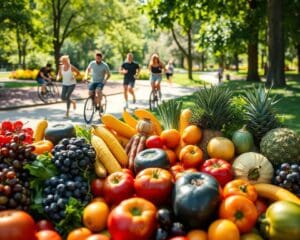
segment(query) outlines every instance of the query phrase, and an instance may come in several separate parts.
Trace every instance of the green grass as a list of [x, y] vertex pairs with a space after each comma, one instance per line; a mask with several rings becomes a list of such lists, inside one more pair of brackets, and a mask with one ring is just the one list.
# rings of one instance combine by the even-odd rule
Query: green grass
[[32, 87], [37, 86], [37, 83], [29, 82], [23, 81], [25, 82], [6, 81], [8, 82], [4, 82], [5, 88], [17, 88]]
[[[292, 74], [294, 75], [287, 75], [287, 86], [284, 88], [275, 88], [271, 89], [271, 95], [276, 95], [280, 100], [276, 106], [276, 110], [278, 115], [283, 121], [284, 125], [300, 133], [300, 89], [300, 82], [297, 78], [299, 79], [299, 75]], [[254, 85], [257, 85], [258, 83], [243, 81], [245, 80], [237, 80], [233, 81], [225, 81], [223, 86], [230, 88], [234, 93], [234, 95], [239, 95], [245, 91], [252, 89]], [[184, 96], [179, 99], [183, 101], [183, 108], [190, 107], [194, 105], [193, 101], [194, 97], [192, 94], [188, 96]], [[259, 83], [260, 84], [264, 83]]]

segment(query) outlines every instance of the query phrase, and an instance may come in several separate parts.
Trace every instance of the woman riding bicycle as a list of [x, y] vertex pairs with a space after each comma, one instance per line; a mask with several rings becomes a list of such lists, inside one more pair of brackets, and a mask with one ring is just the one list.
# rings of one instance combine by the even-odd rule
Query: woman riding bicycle
[[165, 67], [163, 63], [161, 62], [159, 57], [158, 54], [154, 53], [151, 57], [150, 62], [148, 68], [150, 72], [150, 79], [152, 90], [152, 91], [156, 90], [158, 91], [160, 95], [159, 97], [161, 98], [160, 84], [162, 80], [162, 74], [164, 70], [165, 72]]
[[110, 70], [107, 64], [103, 61], [102, 60], [102, 53], [98, 52], [97, 52], [95, 56], [95, 60], [91, 61], [88, 66], [85, 72], [84, 80], [87, 80], [89, 74], [92, 70], [92, 81], [89, 85], [89, 95], [91, 96], [95, 95], [95, 101], [97, 110], [101, 110], [103, 109], [99, 109], [101, 105], [102, 96], [102, 92], [103, 88], [110, 77], [111, 75]]
[[42, 94], [45, 94], [46, 92], [46, 82], [49, 81], [49, 82], [52, 81], [53, 76], [51, 74], [51, 66], [53, 66], [49, 63], [45, 65], [47, 66], [41, 68], [38, 73], [36, 79], [39, 85], [41, 85], [41, 90]]

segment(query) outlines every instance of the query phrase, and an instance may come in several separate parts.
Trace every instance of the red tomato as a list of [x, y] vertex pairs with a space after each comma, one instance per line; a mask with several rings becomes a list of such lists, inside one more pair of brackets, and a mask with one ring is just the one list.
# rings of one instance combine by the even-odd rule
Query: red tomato
[[171, 173], [167, 170], [160, 168], [147, 168], [138, 173], [135, 179], [134, 186], [137, 196], [148, 200], [157, 205], [159, 205], [167, 202], [170, 198], [171, 193], [173, 185], [173, 179]]
[[154, 232], [156, 228], [156, 207], [150, 202], [142, 198], [135, 197], [123, 201], [110, 212], [107, 223], [108, 229], [111, 235], [112, 239], [121, 240], [121, 239], [134, 240], [150, 239]]
[[256, 207], [258, 215], [259, 216], [263, 213], [265, 213], [268, 207], [267, 203], [263, 200], [261, 199], [257, 199], [254, 203]]
[[107, 177], [104, 182], [103, 192], [105, 201], [110, 204], [117, 204], [124, 200], [125, 199], [132, 197], [134, 193], [134, 178], [130, 174], [123, 172], [114, 172]]
[[224, 186], [223, 191], [223, 197], [225, 198], [229, 196], [236, 195], [241, 195], [246, 197], [252, 201], [252, 202], [256, 201], [258, 193], [257, 195], [257, 192], [255, 186], [246, 180], [242, 179], [236, 179], [229, 182]]
[[49, 220], [43, 219], [37, 222], [36, 223], [36, 227], [37, 231], [46, 230], [55, 230], [54, 225]]
[[90, 184], [91, 190], [92, 193], [94, 197], [98, 197], [103, 196], [104, 180], [104, 179], [97, 178], [93, 180], [92, 180]]
[[122, 172], [128, 173], [129, 174], [134, 177], [134, 175], [133, 171], [128, 168], [122, 168]]
[[183, 166], [180, 164], [178, 163], [174, 165], [170, 168], [170, 171], [172, 175], [174, 180], [178, 179], [177, 178], [177, 176], [176, 178], [177, 174], [182, 173], [184, 170]]
[[168, 240], [188, 240], [188, 238], [183, 236], [176, 236], [178, 237], [173, 237]]
[[200, 171], [211, 175], [212, 176], [216, 178], [216, 179], [222, 187], [227, 183], [233, 179], [233, 171], [231, 165], [231, 164], [224, 160], [220, 159], [213, 158], [205, 161], [201, 167]]
[[201, 149], [198, 146], [194, 145], [185, 145], [180, 151], [179, 158], [182, 164], [185, 169], [199, 167], [203, 160], [203, 153]]
[[18, 120], [13, 123], [13, 127], [14, 131], [15, 131], [19, 132], [23, 127], [23, 122], [19, 120]]
[[36, 236], [37, 240], [62, 240], [62, 237], [58, 234], [59, 233], [53, 230], [42, 230], [38, 232], [37, 231]]
[[35, 227], [35, 223], [32, 217], [27, 213], [23, 211], [17, 210], [7, 210], [3, 211], [0, 211], [0, 239], [19, 240], [31, 240], [35, 239], [35, 233], [36, 229]]
[[151, 135], [153, 136], [148, 137], [146, 141], [146, 147], [149, 148], [158, 148], [163, 149], [164, 144], [163, 141], [160, 136], [156, 135]]

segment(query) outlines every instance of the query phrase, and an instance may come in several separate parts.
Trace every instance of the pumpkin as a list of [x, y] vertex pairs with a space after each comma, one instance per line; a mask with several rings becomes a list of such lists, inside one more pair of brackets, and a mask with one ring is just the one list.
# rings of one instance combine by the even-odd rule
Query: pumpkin
[[76, 132], [74, 126], [70, 123], [59, 123], [57, 124], [56, 124], [48, 126], [45, 132], [45, 139], [51, 141], [54, 145], [58, 144], [59, 141], [64, 138], [69, 138], [76, 137]]
[[137, 132], [143, 135], [146, 135], [147, 136], [152, 134], [154, 130], [154, 127], [151, 121], [149, 120], [151, 119], [144, 118], [140, 120], [139, 120], [136, 126]]
[[53, 143], [51, 141], [47, 140], [39, 140], [41, 141], [34, 142], [32, 145], [34, 146], [34, 150], [33, 153], [38, 154], [36, 155], [42, 154], [46, 152], [51, 152], [51, 151], [53, 147]]
[[247, 127], [244, 127], [234, 132], [232, 137], [232, 141], [234, 144], [236, 152], [239, 154], [251, 151], [254, 145], [253, 135], [245, 128]]
[[257, 183], [270, 183], [273, 176], [274, 170], [272, 165], [266, 157], [261, 154], [253, 152], [248, 152], [242, 154], [235, 159], [232, 165], [233, 170], [234, 172], [235, 178], [240, 179], [244, 179], [250, 181], [252, 184]]

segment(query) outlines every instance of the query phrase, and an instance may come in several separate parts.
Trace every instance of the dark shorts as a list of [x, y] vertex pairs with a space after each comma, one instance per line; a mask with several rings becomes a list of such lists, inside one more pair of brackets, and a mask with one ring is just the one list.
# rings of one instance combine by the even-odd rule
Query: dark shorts
[[128, 86], [128, 85], [132, 87], [133, 88], [135, 84], [135, 79], [124, 79], [123, 81], [123, 85]]
[[168, 79], [174, 74], [172, 73], [166, 73], [167, 80]]
[[89, 91], [95, 91], [97, 89], [103, 90], [104, 84], [101, 82], [93, 82], [89, 84]]
[[47, 82], [41, 77], [39, 77], [35, 80], [37, 80], [38, 84], [43, 85]]

